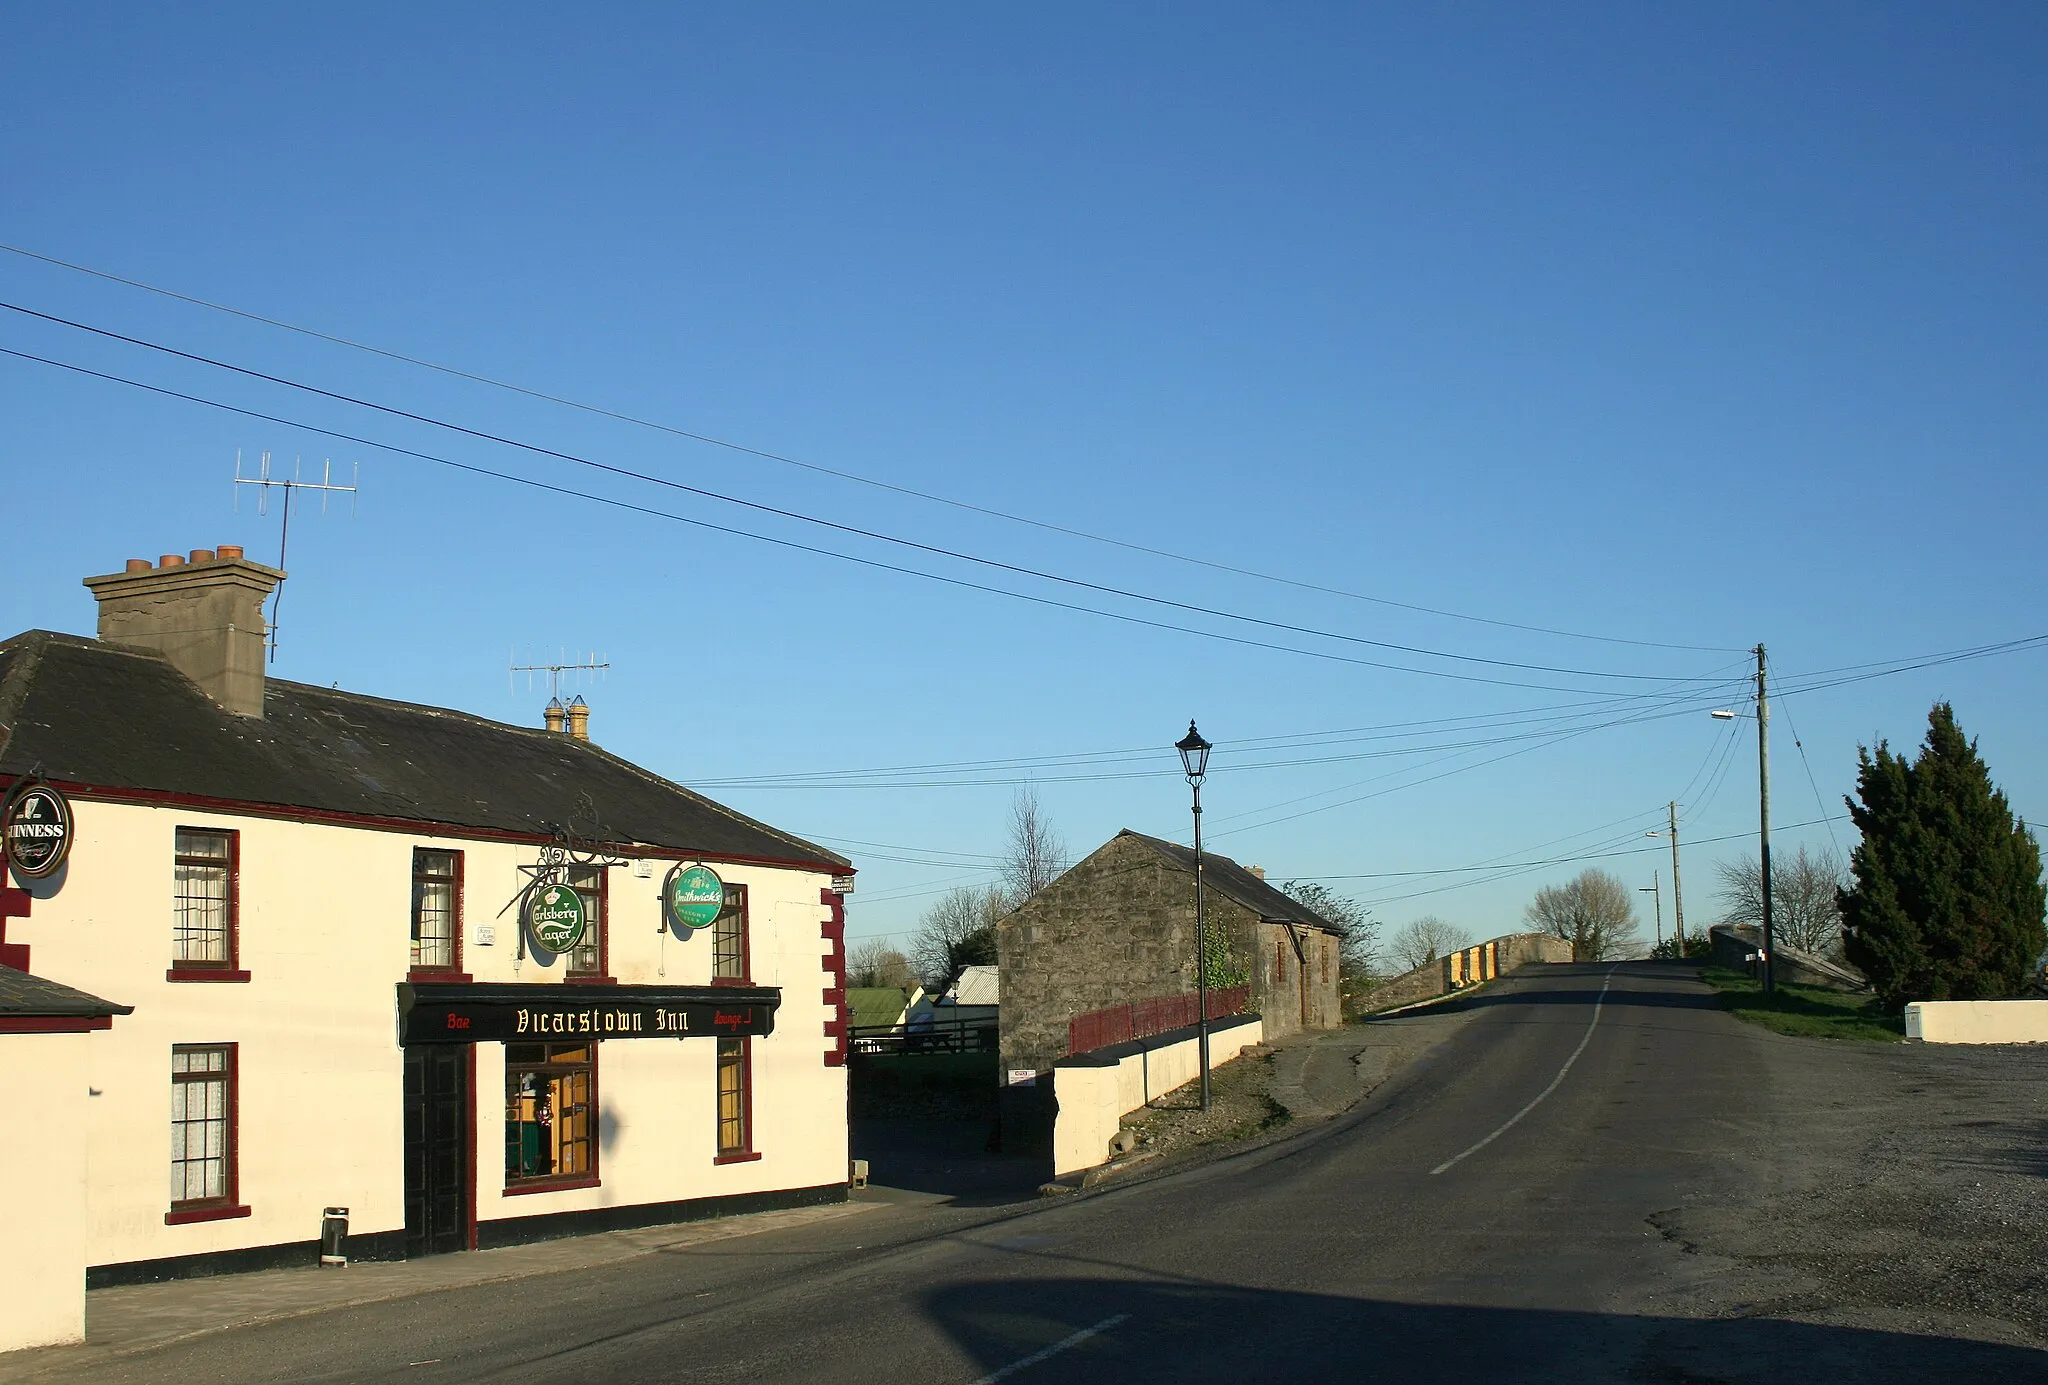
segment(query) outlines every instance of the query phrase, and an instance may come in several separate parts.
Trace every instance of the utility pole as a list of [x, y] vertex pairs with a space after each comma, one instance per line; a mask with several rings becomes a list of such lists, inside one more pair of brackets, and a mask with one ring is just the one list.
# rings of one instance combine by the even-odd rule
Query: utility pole
[[1654, 901], [1656, 925], [1656, 943], [1661, 948], [1661, 891], [1658, 873], [1653, 869], [1653, 886], [1638, 892], [1652, 892]]
[[1763, 989], [1767, 995], [1775, 992], [1775, 956], [1770, 826], [1769, 718], [1766, 652], [1764, 644], [1759, 643], [1755, 650], [1757, 665], [1756, 671], [1760, 802], [1760, 876], [1762, 917]]
[[1679, 842], [1675, 800], [1669, 803], [1669, 832], [1674, 878], [1674, 932], [1679, 956], [1682, 960], [1685, 954], [1682, 900], [1682, 891], [1679, 869]]

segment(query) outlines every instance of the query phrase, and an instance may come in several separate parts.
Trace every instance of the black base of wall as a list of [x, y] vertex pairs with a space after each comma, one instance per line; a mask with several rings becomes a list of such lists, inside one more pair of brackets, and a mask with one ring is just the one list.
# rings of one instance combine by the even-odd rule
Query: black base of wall
[[[316, 1240], [87, 1267], [86, 1288], [90, 1290], [128, 1285], [275, 1269], [317, 1267], [320, 1255], [320, 1243]], [[405, 1259], [405, 1233], [402, 1229], [349, 1236], [346, 1250], [351, 1261], [389, 1261]]]
[[[847, 1183], [548, 1214], [478, 1223], [477, 1249], [492, 1249], [572, 1236], [690, 1222], [740, 1214], [846, 1202], [850, 1194]], [[218, 1275], [318, 1266], [320, 1253], [318, 1240], [88, 1267], [86, 1275], [87, 1290]], [[350, 1235], [346, 1249], [351, 1262], [393, 1261], [406, 1259], [404, 1230]]]
[[850, 1194], [846, 1182], [811, 1187], [582, 1210], [480, 1222], [477, 1227], [477, 1249], [493, 1249], [564, 1237], [697, 1221], [732, 1215], [846, 1202]]

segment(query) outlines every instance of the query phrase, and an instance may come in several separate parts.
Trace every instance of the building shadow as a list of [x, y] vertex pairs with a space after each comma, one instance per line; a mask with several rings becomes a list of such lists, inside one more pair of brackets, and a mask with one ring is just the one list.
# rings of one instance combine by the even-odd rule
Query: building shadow
[[1388, 1380], [1415, 1385], [1485, 1382], [1717, 1382], [1726, 1385], [1782, 1385], [1788, 1381], [1908, 1382], [2048, 1379], [2048, 1355], [2037, 1349], [1953, 1338], [1817, 1325], [1760, 1317], [1714, 1320], [1507, 1308], [1419, 1305], [1380, 1300], [1151, 1280], [1055, 1277], [957, 1284], [935, 1289], [923, 1309], [988, 1377], [1078, 1385], [1158, 1380], [1199, 1382]]
[[932, 1195], [963, 1207], [1003, 1206], [1036, 1199], [1038, 1187], [1052, 1175], [1049, 1156], [1007, 1153], [991, 1149], [992, 1126], [989, 1120], [856, 1117], [850, 1124], [851, 1157], [868, 1161], [870, 1186]]

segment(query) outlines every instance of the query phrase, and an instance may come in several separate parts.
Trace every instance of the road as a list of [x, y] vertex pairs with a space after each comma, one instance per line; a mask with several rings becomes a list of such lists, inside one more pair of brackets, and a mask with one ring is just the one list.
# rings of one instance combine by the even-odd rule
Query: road
[[[586, 1381], [1074, 1382], [1299, 1380], [1512, 1381], [1930, 1381], [1964, 1377], [2048, 1381], [2037, 1307], [1988, 1314], [1982, 1302], [1944, 1305], [1909, 1277], [1925, 1255], [1903, 1240], [1885, 1294], [1827, 1290], [1827, 1272], [1769, 1247], [1772, 1235], [1826, 1236], [1829, 1182], [1849, 1181], [1864, 1135], [1926, 1048], [1876, 1053], [1770, 1035], [1733, 1021], [1684, 968], [1627, 964], [1530, 969], [1473, 998], [1456, 1033], [1348, 1115], [1274, 1144], [1093, 1195], [968, 1214], [893, 1210], [580, 1273], [469, 1288], [214, 1335], [99, 1368], [95, 1380]], [[2035, 1113], [2042, 1064], [2002, 1059], [1975, 1077]], [[1873, 1267], [1869, 1227], [1845, 1227], [1840, 1265]], [[2048, 1182], [2048, 1167], [2010, 1168], [1987, 1197]], [[2041, 1263], [2043, 1227], [2023, 1217], [2020, 1274]]]

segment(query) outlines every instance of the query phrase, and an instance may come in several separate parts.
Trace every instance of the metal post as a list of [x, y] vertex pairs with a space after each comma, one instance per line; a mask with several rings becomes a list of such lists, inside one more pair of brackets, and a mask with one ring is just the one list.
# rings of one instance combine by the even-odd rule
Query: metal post
[[1197, 929], [1198, 1038], [1201, 1107], [1205, 1112], [1211, 1108], [1211, 1092], [1206, 944], [1204, 909], [1203, 856], [1202, 850], [1200, 784], [1196, 782], [1193, 786], [1196, 921]]
[[1656, 943], [1661, 948], [1661, 887], [1658, 873], [1653, 869], [1653, 885], [1648, 892], [1652, 892], [1655, 910], [1656, 930]]
[[1770, 794], [1766, 647], [1760, 642], [1755, 651], [1757, 660], [1756, 675], [1760, 789], [1760, 879], [1762, 916], [1763, 990], [1767, 995], [1775, 992], [1775, 955], [1770, 828]]
[[1682, 897], [1682, 889], [1679, 870], [1679, 840], [1675, 800], [1669, 803], [1669, 834], [1674, 877], [1674, 935], [1677, 942], [1678, 955], [1681, 960], [1685, 957]]

